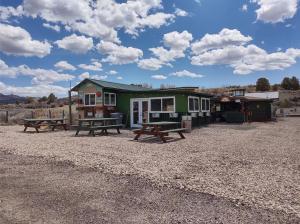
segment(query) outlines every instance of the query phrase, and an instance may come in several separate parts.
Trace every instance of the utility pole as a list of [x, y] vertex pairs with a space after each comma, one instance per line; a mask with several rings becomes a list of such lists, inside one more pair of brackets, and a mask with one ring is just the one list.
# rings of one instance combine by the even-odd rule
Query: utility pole
[[70, 82], [70, 88], [68, 92], [69, 106], [69, 122], [71, 126], [73, 124], [72, 113], [72, 106], [71, 91], [71, 80]]

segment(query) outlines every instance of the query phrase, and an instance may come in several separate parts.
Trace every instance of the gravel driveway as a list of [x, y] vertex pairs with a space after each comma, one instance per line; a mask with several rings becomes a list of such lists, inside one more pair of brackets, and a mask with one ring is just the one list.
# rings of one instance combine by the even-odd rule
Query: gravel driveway
[[103, 173], [121, 176], [133, 175], [143, 179], [149, 180], [156, 186], [163, 186], [173, 189], [178, 189], [207, 194], [230, 201], [235, 204], [281, 212], [300, 218], [300, 118], [285, 118], [284, 120], [274, 123], [257, 123], [238, 125], [211, 125], [207, 127], [194, 130], [191, 134], [186, 134], [186, 139], [170, 141], [166, 144], [162, 144], [158, 141], [152, 140], [143, 140], [139, 142], [132, 141], [134, 136], [131, 131], [123, 131], [121, 135], [115, 135], [91, 137], [84, 136], [75, 138], [73, 132], [66, 132], [22, 133], [22, 126], [0, 126], [0, 150], [12, 153], [21, 156], [40, 156], [44, 158], [67, 162], [76, 166], [90, 168]]

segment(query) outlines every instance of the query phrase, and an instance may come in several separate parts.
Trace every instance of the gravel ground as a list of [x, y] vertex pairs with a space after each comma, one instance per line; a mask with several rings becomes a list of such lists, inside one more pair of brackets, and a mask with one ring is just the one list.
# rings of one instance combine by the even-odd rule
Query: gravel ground
[[238, 205], [225, 198], [221, 198], [207, 194], [164, 187], [154, 186], [149, 180], [135, 176], [121, 176], [99, 172], [95, 169], [74, 166], [72, 163], [30, 156], [22, 156], [0, 152], [0, 223], [7, 224], [41, 223], [54, 224], [97, 224], [128, 224], [159, 224], [163, 223], [167, 224], [182, 223], [180, 224], [208, 223], [271, 223], [275, 224], [288, 223], [300, 223], [297, 217], [282, 212], [250, 207], [245, 205]]
[[59, 160], [83, 167], [88, 167], [106, 173], [117, 175], [132, 175], [149, 180], [157, 186], [166, 186], [171, 188], [204, 193], [223, 198], [237, 204], [283, 212], [300, 218], [300, 118], [286, 118], [276, 123], [257, 123], [238, 125], [211, 125], [207, 127], [195, 130], [190, 134], [185, 134], [187, 138], [183, 140], [173, 139], [165, 145], [153, 139], [142, 140], [138, 142], [132, 140], [134, 136], [131, 131], [124, 130], [121, 135], [115, 135], [91, 137], [86, 136], [74, 137], [74, 133], [61, 131], [38, 133], [22, 133], [22, 126], [0, 126], [0, 150], [23, 156], [40, 156], [51, 159]]

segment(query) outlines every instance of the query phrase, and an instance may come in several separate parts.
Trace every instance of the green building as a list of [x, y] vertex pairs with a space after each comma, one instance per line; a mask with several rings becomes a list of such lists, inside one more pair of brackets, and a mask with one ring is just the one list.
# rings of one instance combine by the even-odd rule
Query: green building
[[160, 89], [155, 89], [147, 88], [137, 85], [129, 85], [91, 79], [85, 79], [70, 90], [78, 93], [78, 104], [77, 109], [79, 112], [81, 118], [92, 117], [109, 117], [111, 113], [118, 112], [123, 113], [123, 122], [129, 127], [140, 127], [141, 123], [145, 122], [162, 121], [176, 121], [180, 122], [183, 116], [188, 115], [192, 116], [192, 126], [199, 126], [210, 121], [210, 110], [211, 106], [210, 99], [212, 95], [200, 93], [198, 87], [187, 87]]

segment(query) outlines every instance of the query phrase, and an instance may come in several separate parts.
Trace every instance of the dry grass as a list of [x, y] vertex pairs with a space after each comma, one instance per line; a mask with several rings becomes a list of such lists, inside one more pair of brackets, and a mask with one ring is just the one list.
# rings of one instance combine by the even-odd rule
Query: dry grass
[[287, 118], [276, 123], [256, 123], [240, 125], [215, 125], [195, 130], [190, 134], [186, 134], [186, 140], [172, 141], [164, 145], [154, 140], [136, 142], [132, 140], [134, 136], [131, 131], [124, 130], [121, 135], [115, 135], [91, 137], [74, 137], [74, 133], [61, 131], [40, 133], [21, 133], [22, 126], [0, 127], [0, 150], [7, 150], [20, 155], [31, 155], [49, 157], [69, 161], [77, 165], [92, 167], [102, 171], [122, 175], [133, 175], [148, 178], [158, 185], [166, 185], [210, 194], [231, 199], [243, 203], [295, 214], [300, 218], [300, 118]]

